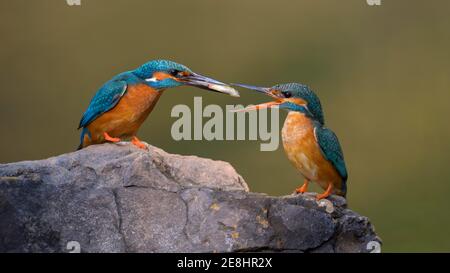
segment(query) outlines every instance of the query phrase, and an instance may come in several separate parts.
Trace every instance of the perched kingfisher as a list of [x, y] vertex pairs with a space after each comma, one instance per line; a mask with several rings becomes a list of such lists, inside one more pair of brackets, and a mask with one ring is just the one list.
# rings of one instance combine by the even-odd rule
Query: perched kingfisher
[[117, 75], [103, 85], [97, 92], [91, 101], [89, 106], [82, 117], [78, 129], [82, 128], [79, 150], [92, 144], [97, 144], [107, 142], [119, 142], [123, 138], [132, 138], [132, 144], [142, 149], [146, 149], [146, 145], [139, 140], [136, 135], [139, 128], [152, 110], [165, 89], [179, 86], [188, 85], [200, 88], [227, 94], [238, 97], [239, 93], [234, 89], [226, 84], [204, 76], [195, 73], [185, 66], [177, 63], [165, 60], [153, 60], [132, 71], [125, 72]]
[[341, 147], [338, 139], [334, 132], [324, 126], [324, 117], [320, 101], [318, 97], [310, 88], [305, 85], [294, 83], [288, 83], [286, 84], [279, 84], [268, 88], [239, 84], [235, 85], [261, 92], [272, 97], [274, 101], [244, 108], [244, 111], [255, 110], [265, 108], [277, 107], [288, 110], [289, 112], [282, 129], [282, 140], [284, 148], [288, 158], [295, 167], [305, 178], [304, 184], [300, 187], [296, 189], [297, 194], [306, 192], [310, 181], [318, 183], [326, 192], [316, 195], [317, 201], [327, 197], [331, 194], [336, 194], [345, 197], [347, 189], [346, 182], [348, 176]]

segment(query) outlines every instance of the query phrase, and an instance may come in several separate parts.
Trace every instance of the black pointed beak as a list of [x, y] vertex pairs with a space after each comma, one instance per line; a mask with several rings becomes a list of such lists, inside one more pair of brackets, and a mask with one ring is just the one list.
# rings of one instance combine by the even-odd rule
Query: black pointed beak
[[279, 92], [269, 87], [259, 87], [245, 84], [241, 84], [233, 83], [232, 85], [241, 87], [259, 92], [267, 95], [271, 97], [276, 99], [280, 99], [281, 97], [279, 94]]
[[239, 97], [239, 92], [227, 84], [224, 83], [205, 76], [195, 73], [194, 74], [193, 72], [188, 75], [187, 75], [180, 79], [183, 83], [200, 88], [211, 91], [227, 94], [234, 97]]
[[242, 87], [248, 89], [254, 90], [259, 92], [267, 94], [269, 91], [270, 93], [270, 88], [263, 87], [259, 87], [250, 85], [242, 84], [233, 83], [232, 85]]
[[241, 87], [259, 92], [267, 95], [273, 98], [275, 100], [273, 101], [256, 105], [249, 106], [243, 109], [235, 110], [231, 112], [246, 112], [254, 110], [258, 110], [268, 108], [277, 107], [284, 102], [282, 97], [278, 95], [279, 93], [278, 91], [268, 87], [259, 87], [250, 85], [242, 84], [237, 84], [233, 83], [232, 85]]

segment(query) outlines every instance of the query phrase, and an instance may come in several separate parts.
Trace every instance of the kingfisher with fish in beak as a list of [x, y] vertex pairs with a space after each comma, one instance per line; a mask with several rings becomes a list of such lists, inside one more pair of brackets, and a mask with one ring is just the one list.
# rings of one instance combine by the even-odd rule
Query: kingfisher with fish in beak
[[274, 107], [278, 107], [289, 111], [282, 130], [282, 141], [287, 157], [294, 166], [305, 178], [304, 184], [300, 187], [296, 189], [296, 193], [303, 193], [307, 191], [308, 185], [311, 181], [316, 183], [326, 191], [316, 196], [317, 201], [326, 198], [331, 194], [336, 194], [345, 197], [347, 192], [347, 186], [346, 184], [348, 176], [342, 150], [338, 139], [334, 132], [324, 126], [324, 117], [320, 101], [318, 97], [310, 88], [305, 85], [294, 83], [288, 83], [286, 84], [279, 84], [268, 88], [239, 84], [234, 85], [260, 92], [272, 97], [274, 101], [248, 107], [238, 111], [248, 111]]
[[153, 60], [132, 71], [125, 72], [117, 75], [107, 82], [98, 90], [81, 119], [78, 129], [82, 128], [78, 150], [93, 144], [108, 142], [119, 142], [123, 138], [132, 138], [132, 144], [142, 149], [147, 149], [146, 145], [139, 140], [136, 135], [138, 130], [156, 104], [165, 89], [181, 86], [191, 86], [239, 97], [239, 93], [235, 89], [224, 83], [195, 73], [185, 66], [171, 61], [163, 60]]

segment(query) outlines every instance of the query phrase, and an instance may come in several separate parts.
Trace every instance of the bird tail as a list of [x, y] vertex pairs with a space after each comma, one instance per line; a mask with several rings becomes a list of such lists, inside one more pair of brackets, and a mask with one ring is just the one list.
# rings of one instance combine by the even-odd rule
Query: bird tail
[[347, 186], [346, 182], [347, 182], [346, 180], [348, 179], [344, 179], [342, 182], [342, 184], [341, 188], [338, 193], [338, 195], [342, 196], [342, 197], [346, 198], [347, 192]]
[[89, 130], [85, 127], [83, 127], [80, 137], [80, 143], [77, 149], [78, 150], [80, 150], [84, 148], [84, 143], [85, 135], [87, 135], [91, 140], [91, 134]]

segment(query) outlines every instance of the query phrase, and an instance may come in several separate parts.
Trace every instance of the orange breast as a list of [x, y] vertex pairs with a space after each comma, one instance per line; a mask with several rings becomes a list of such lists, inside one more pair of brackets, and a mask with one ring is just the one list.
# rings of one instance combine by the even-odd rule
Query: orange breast
[[104, 141], [103, 137], [103, 133], [106, 132], [113, 137], [126, 138], [135, 135], [142, 124], [152, 110], [157, 102], [163, 91], [157, 91], [144, 84], [129, 86], [125, 94], [114, 108], [105, 113], [100, 116], [89, 125], [88, 128], [92, 136], [92, 143], [101, 143]]
[[286, 119], [282, 132], [283, 145], [288, 158], [291, 162], [302, 174], [306, 178], [311, 181], [317, 182], [323, 189], [327, 188], [329, 183], [333, 183], [334, 187], [340, 190], [342, 181], [338, 173], [330, 162], [324, 158], [314, 135], [314, 128], [312, 122], [302, 113], [291, 111]]

